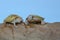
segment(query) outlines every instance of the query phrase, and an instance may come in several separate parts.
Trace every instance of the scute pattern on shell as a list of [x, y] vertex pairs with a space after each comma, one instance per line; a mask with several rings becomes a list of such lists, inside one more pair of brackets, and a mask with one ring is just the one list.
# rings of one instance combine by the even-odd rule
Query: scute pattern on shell
[[10, 15], [3, 21], [6, 22], [11, 22], [17, 18], [23, 19], [19, 16], [14, 14]]

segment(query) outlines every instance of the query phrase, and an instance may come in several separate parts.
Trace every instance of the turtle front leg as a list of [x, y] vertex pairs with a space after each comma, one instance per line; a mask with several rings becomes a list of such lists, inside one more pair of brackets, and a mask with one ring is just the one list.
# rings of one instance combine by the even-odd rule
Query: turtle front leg
[[15, 20], [12, 22], [15, 28], [17, 28], [16, 24], [16, 20]]
[[13, 24], [14, 24], [14, 27], [16, 27], [15, 21]]

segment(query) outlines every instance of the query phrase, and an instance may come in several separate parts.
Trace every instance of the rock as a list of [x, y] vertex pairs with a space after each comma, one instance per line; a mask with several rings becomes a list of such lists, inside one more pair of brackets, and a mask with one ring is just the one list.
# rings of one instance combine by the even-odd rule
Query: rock
[[[12, 24], [11, 27], [4, 27], [6, 26], [0, 27], [0, 40], [25, 40], [26, 37], [24, 36], [24, 32], [26, 29], [25, 30], [25, 25], [21, 24], [20, 26], [19, 24], [17, 28], [15, 28]], [[0, 26], [1, 26], [1, 25], [0, 24]]]
[[60, 40], [60, 22], [57, 22], [53, 23], [48, 23], [43, 25], [37, 24], [32, 24], [30, 28], [30, 25], [27, 29], [26, 27], [28, 26], [23, 23], [21, 24], [18, 24], [16, 28], [12, 25], [8, 26], [5, 26], [3, 22], [3, 24], [0, 24], [0, 40]]

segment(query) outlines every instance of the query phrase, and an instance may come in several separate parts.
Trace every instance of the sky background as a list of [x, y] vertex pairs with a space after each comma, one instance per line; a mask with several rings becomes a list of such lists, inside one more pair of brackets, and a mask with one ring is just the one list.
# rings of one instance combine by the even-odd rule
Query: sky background
[[34, 15], [38, 15], [44, 17], [46, 22], [60, 22], [60, 0], [0, 0], [0, 23], [3, 23], [4, 19], [9, 15], [12, 14], [16, 14], [20, 16], [25, 20], [28, 15], [33, 14]]

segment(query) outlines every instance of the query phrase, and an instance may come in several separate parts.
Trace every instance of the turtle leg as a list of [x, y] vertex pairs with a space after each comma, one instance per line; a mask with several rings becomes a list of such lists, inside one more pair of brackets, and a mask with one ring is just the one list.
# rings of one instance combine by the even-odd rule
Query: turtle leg
[[15, 28], [17, 28], [16, 22], [13, 23]]
[[15, 20], [12, 22], [15, 28], [17, 28], [16, 24], [16, 20]]
[[13, 23], [15, 28], [16, 25], [15, 22]]

